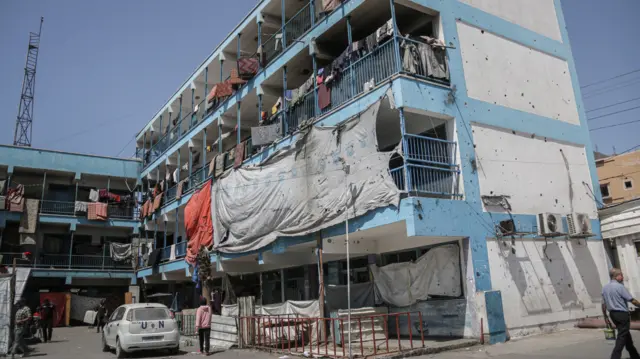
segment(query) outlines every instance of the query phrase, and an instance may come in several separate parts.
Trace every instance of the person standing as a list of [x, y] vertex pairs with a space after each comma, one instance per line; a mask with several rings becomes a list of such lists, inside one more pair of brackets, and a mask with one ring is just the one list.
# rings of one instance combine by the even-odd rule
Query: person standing
[[208, 305], [205, 298], [201, 298], [200, 302], [200, 306], [196, 312], [195, 328], [198, 334], [199, 338], [200, 352], [204, 355], [208, 355], [210, 347], [211, 319], [212, 312]]
[[22, 352], [22, 356], [26, 356], [28, 351], [24, 338], [29, 322], [31, 319], [31, 313], [30, 309], [23, 300], [19, 300], [16, 305], [18, 309], [15, 316], [14, 337], [13, 345], [11, 350], [12, 358], [15, 358], [16, 353], [18, 350]]
[[41, 307], [41, 323], [43, 335], [43, 340], [45, 343], [51, 341], [52, 337], [53, 326], [56, 315], [54, 303], [53, 305], [47, 297], [43, 303]]
[[[611, 268], [610, 273], [611, 281], [603, 287], [602, 294], [603, 299], [602, 308], [604, 318], [607, 326], [611, 328], [611, 321], [615, 324], [617, 331], [617, 336], [615, 345], [611, 355], [611, 359], [620, 359], [624, 347], [629, 353], [631, 359], [640, 359], [640, 355], [634, 346], [630, 330], [630, 316], [627, 302], [630, 302], [637, 307], [640, 307], [640, 303], [629, 293], [622, 283], [624, 279], [621, 269], [615, 268]], [[607, 315], [607, 309], [609, 312], [609, 318]]]
[[96, 319], [96, 327], [97, 333], [101, 333], [99, 332], [104, 329], [105, 320], [107, 315], [107, 309], [105, 303], [105, 299], [102, 299], [99, 306], [97, 310]]

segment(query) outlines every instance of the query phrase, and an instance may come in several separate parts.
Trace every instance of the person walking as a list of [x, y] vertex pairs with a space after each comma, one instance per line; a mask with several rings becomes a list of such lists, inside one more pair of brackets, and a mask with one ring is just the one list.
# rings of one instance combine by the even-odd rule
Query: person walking
[[[629, 293], [622, 283], [624, 279], [622, 271], [617, 268], [611, 268], [610, 273], [611, 281], [603, 287], [602, 294], [603, 299], [602, 310], [607, 326], [611, 328], [611, 321], [615, 324], [617, 331], [617, 336], [615, 345], [611, 355], [611, 359], [620, 359], [624, 347], [629, 353], [631, 359], [640, 359], [640, 355], [634, 346], [630, 330], [630, 318], [629, 309], [627, 303], [630, 302], [636, 307], [640, 307], [640, 303]], [[609, 312], [609, 318], [607, 315], [607, 309]]]
[[20, 309], [18, 309], [15, 316], [14, 339], [12, 348], [11, 353], [11, 357], [14, 358], [18, 350], [22, 353], [22, 356], [26, 356], [29, 350], [25, 342], [24, 338], [29, 322], [31, 319], [31, 311], [30, 309], [23, 300], [18, 300], [16, 307]]
[[45, 343], [51, 341], [52, 337], [53, 326], [56, 315], [55, 306], [47, 297], [43, 303], [40, 310], [41, 318], [41, 324], [43, 336], [43, 340]]
[[212, 312], [208, 305], [205, 298], [201, 298], [200, 302], [200, 306], [196, 312], [195, 328], [198, 334], [199, 338], [200, 351], [202, 355], [208, 355], [210, 347], [211, 319]]
[[107, 309], [105, 303], [106, 303], [105, 299], [102, 299], [99, 306], [98, 307], [95, 322], [96, 320], [96, 329], [98, 334], [102, 330], [104, 330], [104, 326], [106, 319], [107, 313]]

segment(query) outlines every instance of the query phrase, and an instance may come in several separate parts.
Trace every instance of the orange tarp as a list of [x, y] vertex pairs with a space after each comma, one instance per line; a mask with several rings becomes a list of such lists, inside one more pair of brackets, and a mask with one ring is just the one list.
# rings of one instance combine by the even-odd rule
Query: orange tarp
[[190, 264], [195, 264], [197, 254], [201, 246], [211, 247], [213, 239], [213, 229], [211, 213], [211, 180], [209, 180], [198, 190], [192, 195], [187, 204], [184, 211], [184, 217], [186, 233], [188, 240], [186, 257], [186, 261]]

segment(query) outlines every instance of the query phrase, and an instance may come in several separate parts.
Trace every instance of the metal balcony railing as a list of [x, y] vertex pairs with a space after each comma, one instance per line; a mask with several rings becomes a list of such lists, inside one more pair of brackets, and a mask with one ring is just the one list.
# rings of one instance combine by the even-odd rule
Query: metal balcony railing
[[40, 213], [47, 214], [64, 215], [75, 216], [75, 202], [44, 200], [40, 202]]
[[406, 158], [411, 161], [418, 161], [423, 163], [453, 166], [455, 165], [453, 158], [456, 151], [456, 142], [434, 138], [411, 134], [405, 134], [407, 149], [403, 151]]
[[[15, 264], [20, 267], [45, 268], [62, 269], [81, 269], [104, 270], [123, 270], [132, 269], [132, 264], [124, 262], [115, 262], [109, 255], [80, 255], [58, 254], [37, 254], [30, 261], [18, 260]], [[12, 266], [14, 258], [22, 258], [22, 253], [0, 253], [2, 257], [1, 265]]]
[[187, 241], [184, 241], [177, 244], [176, 245], [176, 250], [175, 248], [176, 254], [176, 258], [182, 258], [186, 256]]
[[128, 219], [137, 219], [135, 211], [136, 212], [135, 206], [131, 205], [109, 204], [107, 208], [109, 218]]
[[285, 133], [289, 134], [294, 132], [295, 130], [299, 128], [300, 124], [306, 121], [315, 117], [315, 109], [316, 111], [314, 93], [315, 92], [311, 91], [301, 97], [293, 106], [287, 109], [286, 126]]

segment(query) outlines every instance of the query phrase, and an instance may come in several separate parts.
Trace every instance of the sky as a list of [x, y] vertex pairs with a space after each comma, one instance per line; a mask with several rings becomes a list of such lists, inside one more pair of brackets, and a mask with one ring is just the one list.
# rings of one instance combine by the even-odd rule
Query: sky
[[[110, 156], [131, 157], [135, 147], [134, 137], [195, 69], [256, 4], [257, 0], [206, 0], [172, 1], [168, 0], [104, 1], [69, 0], [1, 0], [0, 5], [0, 129], [0, 144], [12, 144], [29, 32], [38, 30], [40, 15], [45, 17], [38, 64], [32, 147]], [[640, 10], [640, 0], [562, 0], [563, 9], [587, 113], [591, 118], [634, 107], [640, 106], [640, 99], [599, 110], [595, 109], [640, 97], [640, 72], [608, 81], [602, 81], [640, 68], [640, 43], [637, 39], [640, 29], [636, 17]], [[640, 123], [591, 131], [592, 140], [599, 151], [610, 154], [615, 150], [619, 153], [640, 144]], [[591, 129], [640, 119], [640, 109], [588, 121]]]

